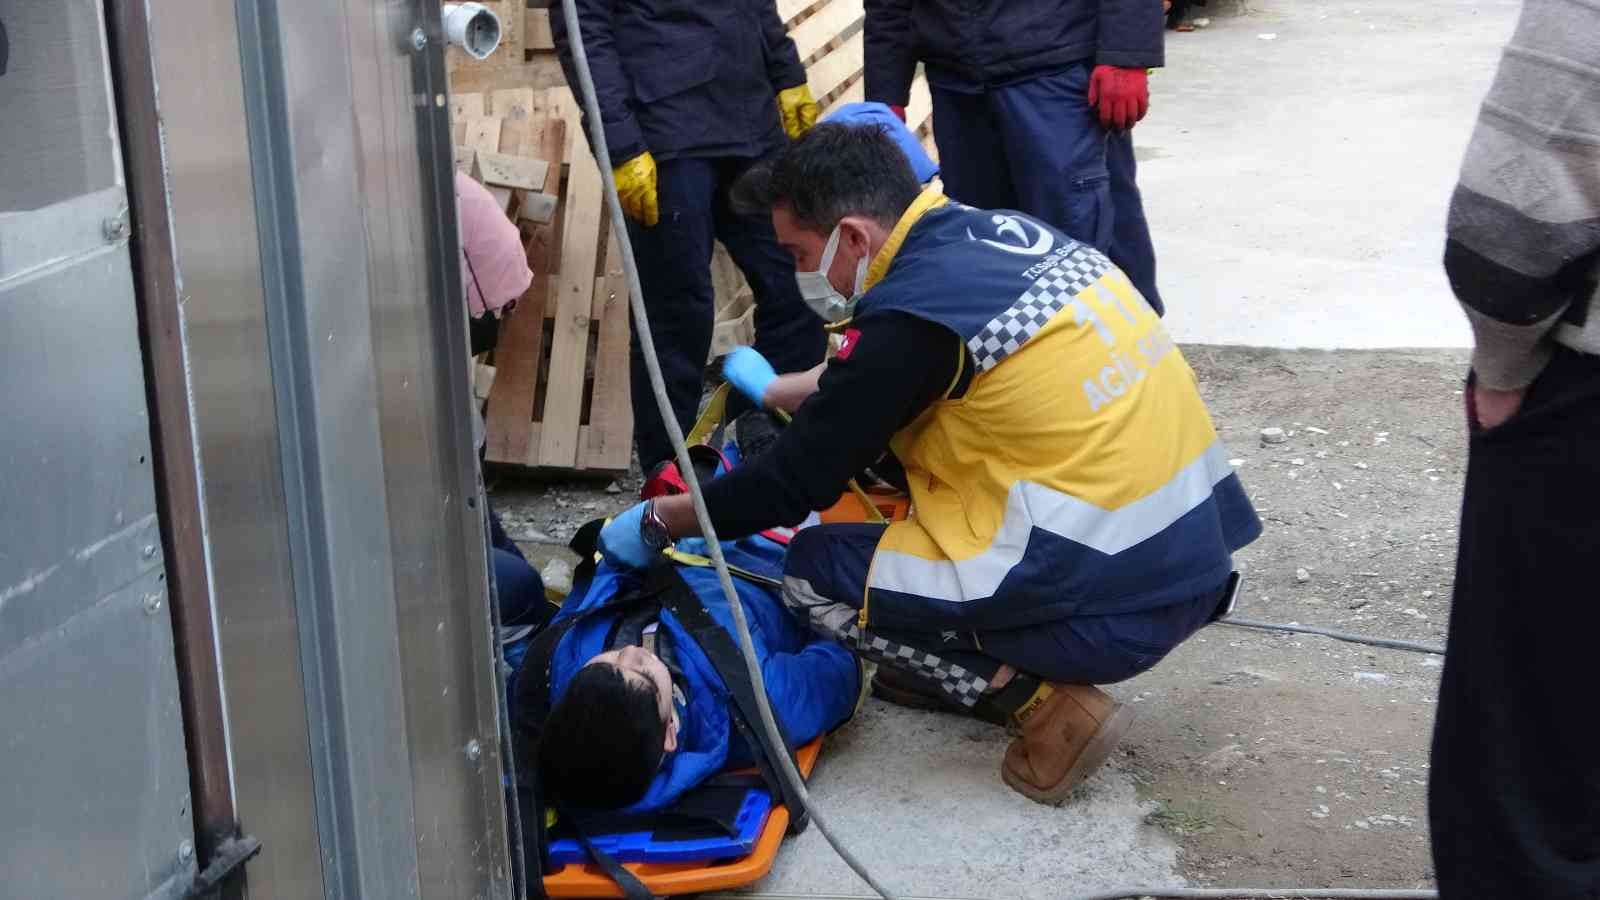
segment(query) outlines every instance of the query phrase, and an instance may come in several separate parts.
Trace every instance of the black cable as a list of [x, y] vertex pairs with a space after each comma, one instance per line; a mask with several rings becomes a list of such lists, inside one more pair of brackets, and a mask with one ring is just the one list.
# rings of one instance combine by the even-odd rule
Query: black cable
[[1229, 616], [1216, 621], [1220, 623], [1245, 628], [1277, 632], [1317, 635], [1347, 642], [1426, 654], [1445, 656], [1445, 648], [1440, 646], [1396, 639], [1373, 637], [1312, 626], [1279, 624]]

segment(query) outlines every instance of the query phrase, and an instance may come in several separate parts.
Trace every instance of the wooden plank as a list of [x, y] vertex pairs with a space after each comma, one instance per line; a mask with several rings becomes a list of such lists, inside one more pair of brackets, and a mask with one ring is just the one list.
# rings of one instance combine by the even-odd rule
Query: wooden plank
[[502, 121], [499, 117], [481, 117], [466, 120], [466, 131], [462, 145], [477, 151], [485, 151], [494, 152], [499, 150]]
[[[551, 226], [534, 227], [528, 241], [528, 262], [535, 274], [530, 285], [507, 320], [503, 322], [495, 355], [496, 377], [486, 416], [486, 460], [526, 465], [538, 456], [538, 433], [532, 420], [534, 401], [537, 394], [547, 300], [555, 282], [552, 269], [559, 250], [553, 245], [557, 236]], [[539, 152], [551, 162], [544, 190], [553, 194], [559, 190], [560, 172], [566, 144], [566, 123], [548, 118], [532, 120], [540, 126]]]
[[551, 9], [530, 8], [526, 10], [524, 22], [523, 44], [525, 55], [543, 51], [551, 51], [555, 50], [550, 23]]
[[864, 19], [863, 0], [829, 0], [827, 5], [792, 28], [789, 32], [803, 63], [853, 25]]
[[547, 161], [528, 156], [505, 153], [480, 151], [476, 155], [472, 173], [482, 184], [522, 190], [540, 190], [544, 185], [549, 166]]
[[554, 221], [558, 201], [555, 195], [529, 191], [523, 195], [519, 211], [519, 219], [531, 222], [535, 224], [548, 225]]
[[825, 98], [837, 90], [848, 81], [863, 73], [864, 32], [858, 31], [836, 49], [830, 51], [807, 70], [808, 83], [814, 98]]
[[912, 82], [909, 102], [906, 109], [906, 123], [913, 132], [921, 133], [924, 127], [931, 127], [932, 106], [931, 95], [925, 76], [919, 74]]
[[[546, 385], [539, 465], [570, 468], [576, 464], [578, 428], [580, 424], [588, 347], [589, 328], [599, 246], [602, 202], [601, 174], [591, 154], [575, 145], [577, 134], [569, 134], [568, 178], [564, 198], [562, 251], [553, 306], [552, 357]], [[579, 121], [570, 90], [558, 91], [557, 102], [562, 119], [575, 124]]]
[[816, 5], [817, 0], [776, 0], [776, 7], [780, 18], [786, 25], [793, 21], [802, 13]]
[[452, 149], [456, 172], [471, 174], [476, 158], [476, 151], [469, 147], [457, 145]]
[[463, 121], [470, 118], [481, 118], [487, 114], [484, 94], [477, 92], [453, 93], [450, 98], [450, 105], [452, 121]]
[[564, 85], [565, 81], [557, 56], [552, 52], [537, 55], [523, 65], [501, 66], [489, 66], [469, 60], [459, 65], [451, 65], [447, 71], [451, 92], [493, 91], [500, 89], [525, 87], [537, 91]]
[[598, 336], [589, 414], [588, 441], [578, 458], [587, 468], [626, 471], [631, 463], [633, 422], [630, 385], [630, 327], [628, 288], [615, 229], [605, 229], [605, 252], [600, 276], [596, 280], [591, 315], [598, 323]]
[[[548, 117], [542, 114], [537, 104], [535, 91], [530, 88], [514, 88], [494, 91], [489, 96], [489, 110], [503, 120], [499, 149], [503, 153], [519, 157], [537, 158], [540, 130]], [[513, 200], [519, 216], [528, 206], [527, 191], [519, 190], [514, 192]], [[536, 185], [529, 190], [542, 189], [547, 173], [533, 173]]]
[[[529, 87], [512, 87], [493, 90], [489, 93], [487, 101], [489, 114], [501, 117], [509, 123], [516, 122], [527, 122], [531, 128], [536, 117], [547, 113], [545, 105], [541, 102], [540, 95], [545, 92]], [[536, 129], [530, 135], [530, 144], [522, 149], [526, 152], [531, 151], [532, 145], [539, 137]], [[503, 148], [503, 152], [516, 152]]]

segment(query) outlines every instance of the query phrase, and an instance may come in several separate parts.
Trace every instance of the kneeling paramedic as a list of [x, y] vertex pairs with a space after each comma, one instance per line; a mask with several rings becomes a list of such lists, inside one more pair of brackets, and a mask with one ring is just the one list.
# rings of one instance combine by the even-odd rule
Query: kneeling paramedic
[[[538, 764], [546, 796], [560, 808], [622, 809], [644, 814], [672, 807], [684, 794], [725, 769], [767, 763], [753, 707], [753, 691], [737, 646], [731, 614], [713, 569], [658, 560], [648, 571], [636, 573], [602, 564], [592, 579], [573, 593], [546, 631], [545, 646], [529, 650], [516, 677], [513, 708], [520, 724], [539, 714], [549, 697], [556, 700], [539, 728]], [[742, 574], [734, 579], [746, 613], [773, 714], [792, 747], [802, 744], [844, 723], [860, 697], [860, 666], [849, 652], [830, 639], [819, 638], [785, 608], [777, 590], [783, 548], [759, 535], [724, 544], [724, 553]], [[703, 542], [685, 541], [685, 550], [703, 551]]]
[[[795, 256], [803, 296], [845, 332], [842, 347], [771, 451], [705, 486], [710, 517], [723, 539], [794, 521], [835, 502], [851, 476], [891, 449], [905, 468], [913, 517], [888, 525], [825, 525], [802, 530], [794, 537], [785, 565], [784, 600], [818, 630], [898, 674], [897, 685], [974, 715], [1020, 727], [1000, 767], [1004, 782], [1034, 800], [1056, 804], [1104, 761], [1131, 720], [1130, 712], [1093, 685], [1124, 680], [1152, 666], [1222, 609], [1232, 580], [1232, 553], [1260, 535], [1260, 524], [1202, 405], [1193, 373], [1137, 290], [1102, 254], [1023, 214], [967, 208], [919, 186], [903, 154], [877, 128], [821, 125], [739, 185], [740, 202], [769, 208], [781, 244]], [[673, 496], [638, 505], [606, 526], [599, 541], [611, 560], [643, 565], [671, 541], [700, 531], [687, 497]], [[776, 376], [746, 364], [729, 376], [747, 394], [766, 398]]]

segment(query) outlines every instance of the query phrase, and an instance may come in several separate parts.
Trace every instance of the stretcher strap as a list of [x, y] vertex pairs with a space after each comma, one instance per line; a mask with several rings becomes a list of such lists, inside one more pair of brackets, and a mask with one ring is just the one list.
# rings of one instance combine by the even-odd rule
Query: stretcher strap
[[[713, 568], [713, 561], [704, 556], [685, 552], [669, 546], [663, 553], [668, 559], [680, 564], [703, 568]], [[782, 590], [782, 581], [731, 564], [727, 567], [732, 575], [765, 587]]]
[[810, 822], [807, 807], [790, 784], [778, 775], [778, 754], [787, 754], [794, 763], [794, 745], [780, 722], [776, 722], [783, 746], [770, 746], [755, 725], [759, 720], [758, 701], [753, 684], [742, 663], [742, 657], [730, 634], [713, 618], [695, 593], [679, 578], [674, 575], [680, 589], [667, 591], [662, 598], [663, 604], [692, 636], [723, 681], [733, 702], [732, 719], [757, 761], [759, 770], [768, 783], [773, 795], [787, 806], [791, 815], [790, 832], [796, 834], [803, 832]]
[[572, 829], [578, 841], [588, 855], [619, 888], [622, 892], [624, 900], [657, 900], [656, 896], [630, 871], [609, 854], [594, 845], [577, 821], [571, 820]]
[[686, 445], [710, 444], [714, 434], [721, 425], [726, 416], [726, 410], [731, 388], [730, 384], [725, 382], [712, 394], [705, 408], [701, 413], [685, 440]]

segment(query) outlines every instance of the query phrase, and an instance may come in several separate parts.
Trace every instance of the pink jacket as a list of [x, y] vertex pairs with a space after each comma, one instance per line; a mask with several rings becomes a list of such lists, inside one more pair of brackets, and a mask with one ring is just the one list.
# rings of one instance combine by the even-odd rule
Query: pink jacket
[[533, 274], [528, 264], [517, 226], [509, 220], [487, 189], [469, 176], [458, 171], [455, 176], [462, 250], [462, 272], [470, 314], [476, 319], [488, 311], [498, 316], [506, 306], [518, 299], [531, 283]]

